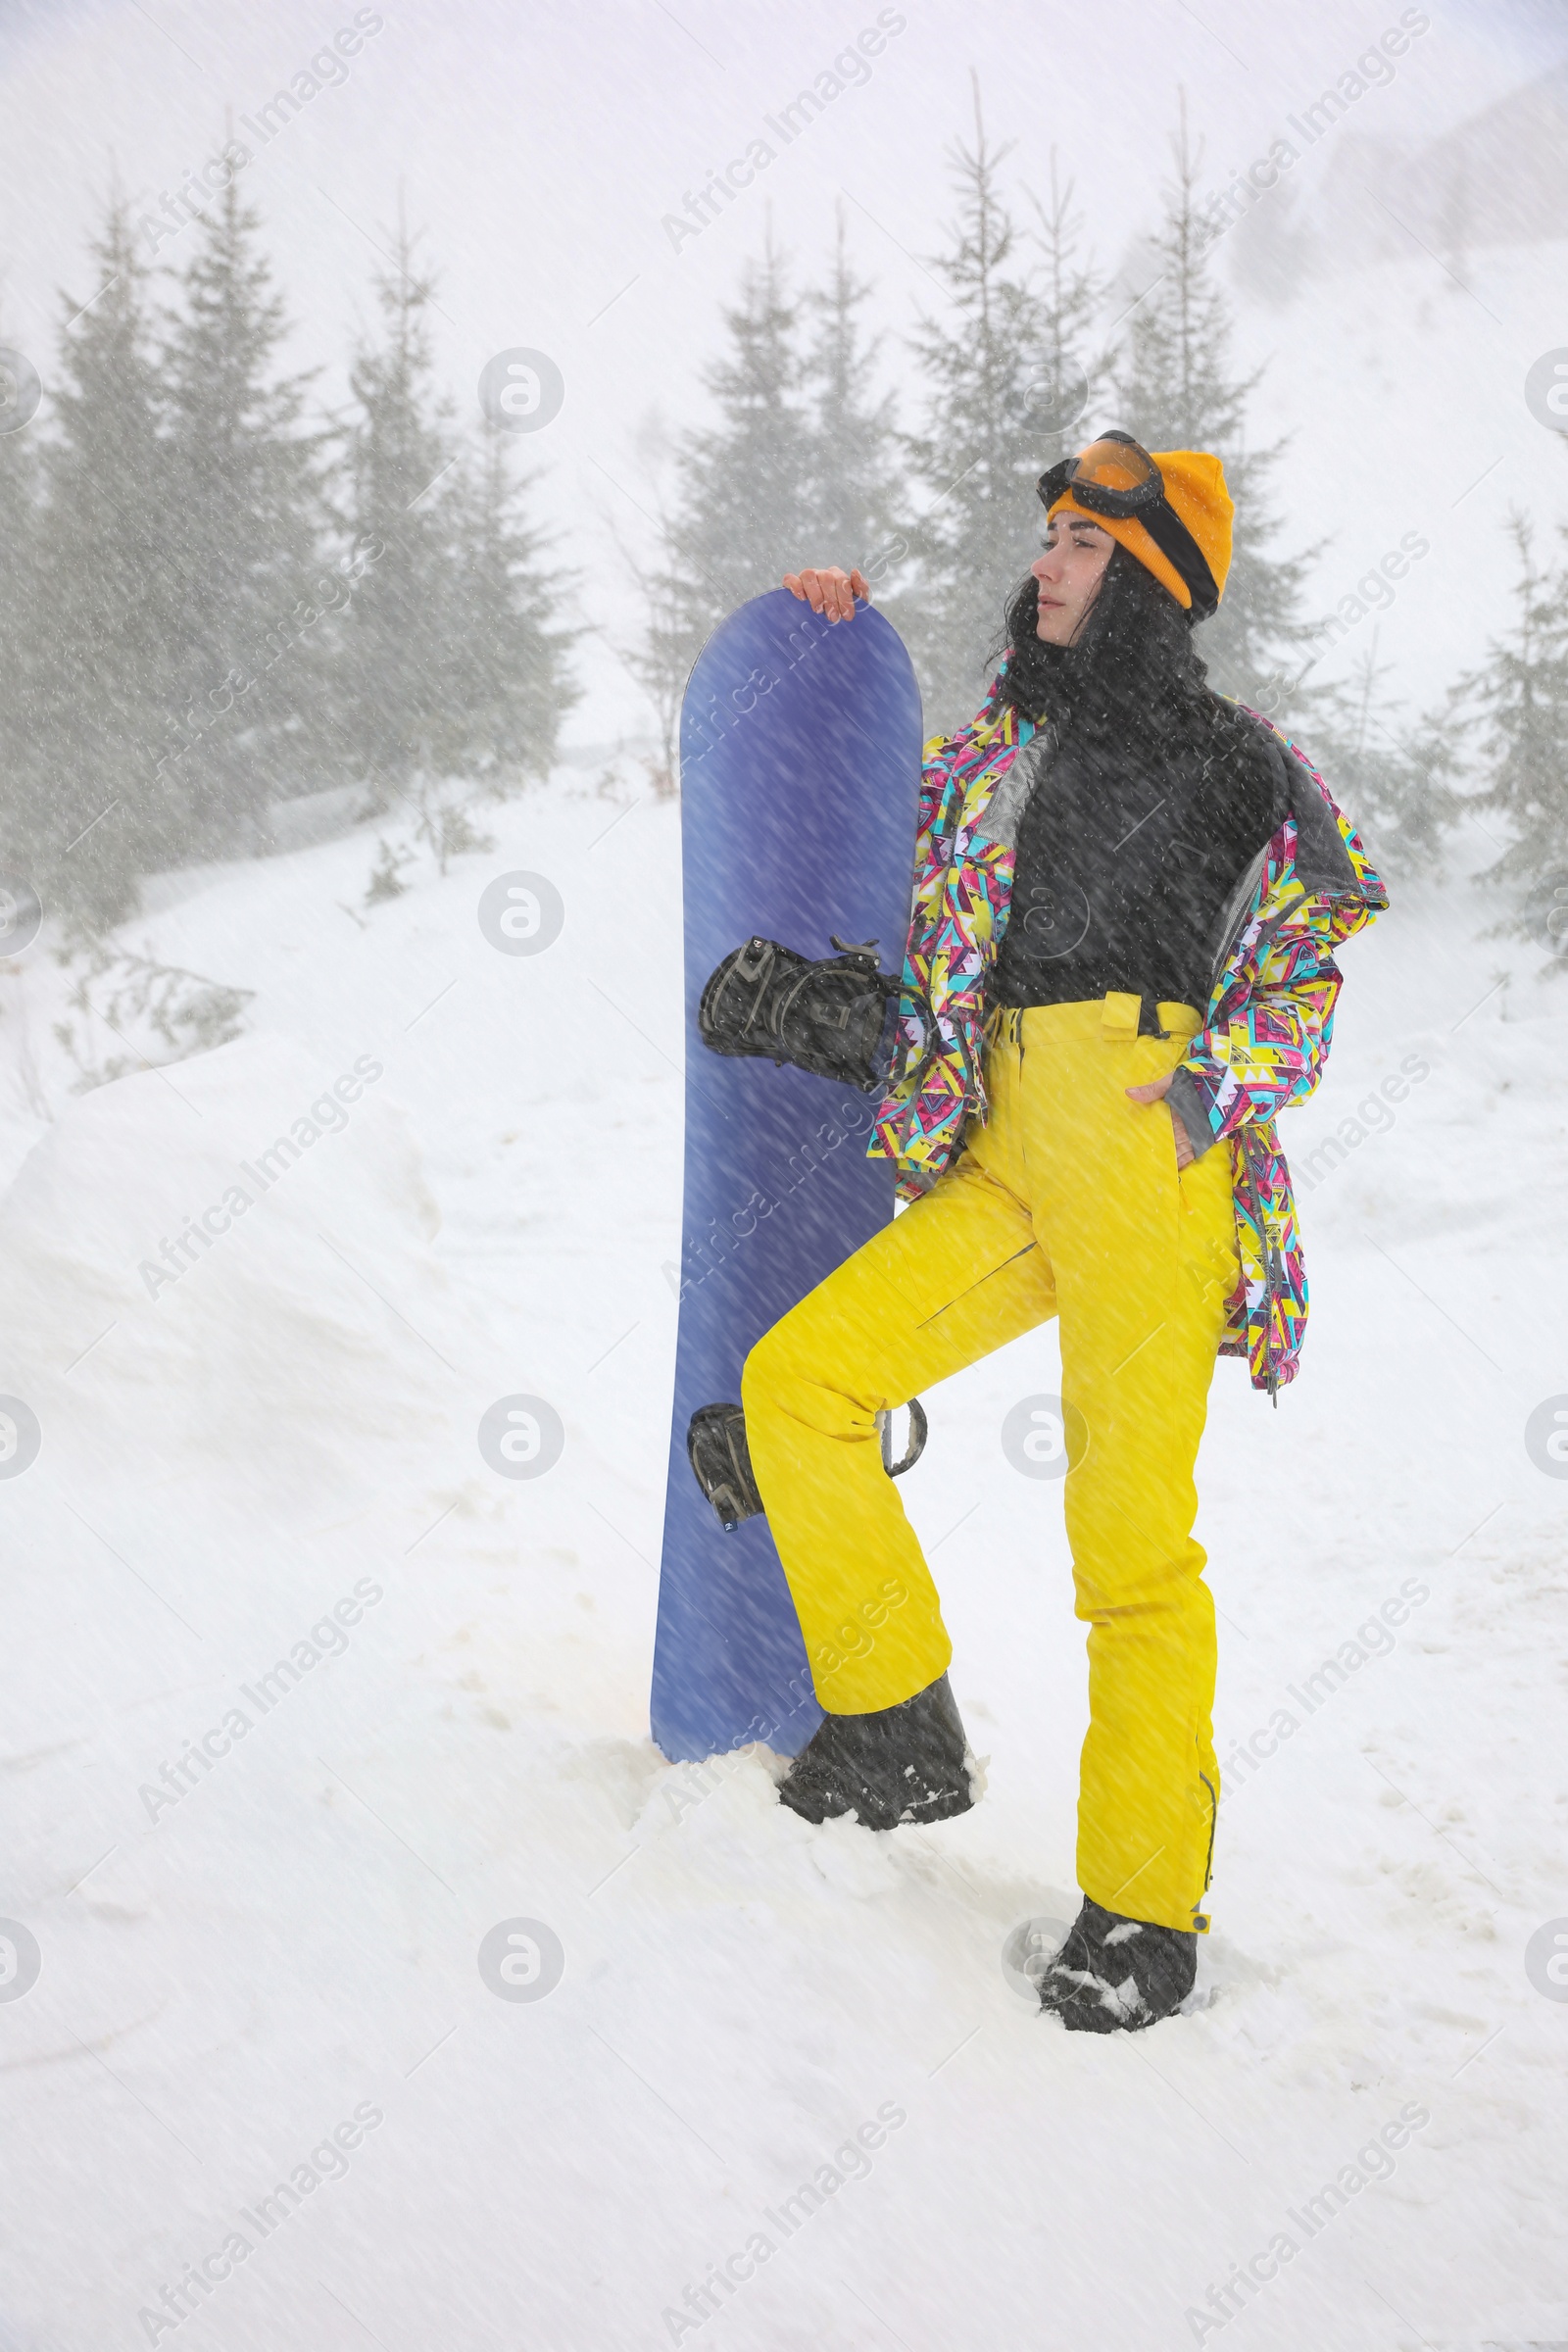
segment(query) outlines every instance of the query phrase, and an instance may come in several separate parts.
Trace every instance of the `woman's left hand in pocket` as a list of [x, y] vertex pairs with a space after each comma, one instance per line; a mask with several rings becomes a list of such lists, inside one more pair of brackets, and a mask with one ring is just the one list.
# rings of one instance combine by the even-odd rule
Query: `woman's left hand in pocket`
[[[1173, 1073], [1167, 1073], [1147, 1084], [1126, 1089], [1129, 1099], [1138, 1104], [1152, 1106], [1165, 1099], [1171, 1086]], [[1182, 1171], [1193, 1162], [1195, 1155], [1191, 1140], [1184, 1122], [1172, 1111], [1170, 1115], [1175, 1147], [1177, 1169]]]

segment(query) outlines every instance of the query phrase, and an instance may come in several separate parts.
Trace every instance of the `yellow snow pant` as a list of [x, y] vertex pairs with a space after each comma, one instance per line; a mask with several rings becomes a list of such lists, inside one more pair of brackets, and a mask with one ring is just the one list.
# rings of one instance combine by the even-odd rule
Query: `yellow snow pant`
[[[883, 1460], [874, 1417], [1057, 1314], [1068, 1465], [1063, 1494], [1079, 1618], [1088, 1622], [1090, 1727], [1082, 1753], [1077, 1865], [1080, 1888], [1102, 1907], [1172, 1929], [1200, 1928], [1220, 1784], [1210, 1737], [1216, 1639], [1203, 1551], [1190, 1535], [1198, 1507], [1193, 1473], [1227, 1298], [1238, 1278], [1228, 1152], [1214, 1146], [1178, 1175], [1169, 1108], [1130, 1102], [1125, 1090], [1174, 1068], [1200, 1019], [1187, 1005], [1158, 1006], [1167, 1039], [1137, 1035], [1138, 999], [1119, 996], [998, 1015], [986, 1058], [990, 1121], [972, 1121], [959, 1163], [780, 1321], [751, 1351], [742, 1394], [754, 1469], [800, 1618], [818, 1698], [829, 1713], [864, 1713], [902, 1702], [941, 1677], [953, 1655], [932, 1578]], [[999, 1437], [950, 1501], [958, 1508], [1012, 1476]]]

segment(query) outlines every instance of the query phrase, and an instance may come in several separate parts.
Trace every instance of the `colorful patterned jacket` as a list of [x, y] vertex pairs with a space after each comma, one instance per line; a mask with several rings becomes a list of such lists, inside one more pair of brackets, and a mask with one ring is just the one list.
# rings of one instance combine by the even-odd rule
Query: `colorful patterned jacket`
[[[1244, 879], [1221, 942], [1204, 1023], [1183, 1058], [1176, 1082], [1184, 1109], [1196, 1106], [1231, 1153], [1240, 1272], [1219, 1352], [1248, 1356], [1252, 1384], [1272, 1396], [1296, 1376], [1307, 1313], [1307, 1284], [1289, 1171], [1275, 1133], [1275, 1114], [1311, 1094], [1327, 1058], [1341, 979], [1333, 951], [1389, 905], [1356, 833], [1300, 751], [1257, 712], [1248, 712], [1264, 729], [1289, 788], [1289, 813]], [[987, 1113], [983, 1064], [986, 982], [1007, 921], [1014, 861], [1008, 825], [986, 830], [998, 786], [1037, 730], [1001, 699], [1004, 662], [974, 719], [956, 735], [925, 746], [911, 915], [900, 1010], [901, 1066], [916, 1074], [892, 1088], [879, 1108], [868, 1152], [897, 1162], [901, 1198], [915, 1199], [958, 1158], [968, 1117]], [[934, 1015], [935, 1037], [928, 1040], [925, 1004]]]

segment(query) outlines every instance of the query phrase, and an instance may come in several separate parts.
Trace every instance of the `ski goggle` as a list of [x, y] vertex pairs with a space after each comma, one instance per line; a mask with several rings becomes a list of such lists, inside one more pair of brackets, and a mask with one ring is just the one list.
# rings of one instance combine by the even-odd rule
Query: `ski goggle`
[[1153, 458], [1128, 434], [1111, 429], [1071, 458], [1060, 461], [1039, 478], [1038, 494], [1047, 511], [1069, 492], [1075, 505], [1090, 514], [1115, 520], [1137, 519], [1189, 587], [1194, 619], [1206, 617], [1218, 608], [1219, 589], [1200, 548], [1166, 498], [1163, 479]]

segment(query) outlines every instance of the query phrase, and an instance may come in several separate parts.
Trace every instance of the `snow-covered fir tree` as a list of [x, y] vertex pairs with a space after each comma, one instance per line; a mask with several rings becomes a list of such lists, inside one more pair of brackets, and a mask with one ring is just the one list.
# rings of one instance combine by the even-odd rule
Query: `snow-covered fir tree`
[[567, 667], [575, 634], [558, 617], [566, 575], [545, 564], [550, 541], [527, 517], [528, 485], [513, 475], [511, 435], [492, 428], [474, 457], [458, 470], [450, 507], [456, 564], [452, 609], [449, 689], [457, 711], [466, 714], [466, 740], [453, 764], [464, 773], [479, 776], [498, 795], [550, 772], [563, 719], [579, 695]]
[[138, 873], [179, 859], [202, 819], [176, 756], [184, 741], [173, 649], [180, 597], [177, 534], [163, 421], [166, 407], [153, 339], [145, 265], [123, 201], [115, 197], [89, 249], [92, 283], [84, 294], [69, 297], [52, 384], [51, 432], [42, 456], [47, 504], [39, 544], [36, 685], [30, 712], [43, 786], [31, 799], [31, 850], [39, 886], [51, 905], [91, 923], [112, 920], [133, 905]]
[[1309, 658], [1300, 608], [1307, 571], [1316, 548], [1283, 556], [1274, 549], [1279, 526], [1268, 488], [1285, 444], [1249, 447], [1248, 414], [1263, 370], [1238, 375], [1231, 367], [1231, 309], [1213, 274], [1209, 252], [1215, 228], [1199, 193], [1202, 147], [1189, 138], [1184, 103], [1172, 148], [1174, 168], [1159, 230], [1145, 248], [1154, 275], [1130, 307], [1113, 377], [1113, 422], [1150, 448], [1210, 450], [1221, 457], [1236, 510], [1231, 567], [1219, 612], [1197, 629], [1196, 644], [1216, 689], [1255, 705], [1281, 720], [1301, 707], [1298, 682]]
[[713, 404], [713, 420], [688, 429], [674, 443], [670, 491], [652, 557], [624, 556], [647, 616], [640, 642], [626, 659], [659, 715], [665, 748], [660, 774], [673, 765], [680, 696], [696, 657], [719, 620], [804, 564], [849, 560], [808, 545], [816, 464], [806, 397], [807, 365], [801, 351], [802, 305], [789, 289], [787, 266], [768, 229], [760, 257], [744, 266], [738, 299], [721, 313], [726, 340], [721, 356], [703, 371], [702, 381]]
[[[893, 601], [908, 541], [899, 529], [901, 502], [893, 393], [877, 390], [880, 338], [866, 335], [860, 315], [874, 288], [853, 270], [848, 248], [845, 208], [837, 208], [835, 249], [825, 283], [806, 294], [802, 310], [811, 331], [800, 371], [810, 458], [800, 486], [796, 548], [789, 569], [812, 563], [862, 568], [879, 603]], [[893, 598], [878, 593], [886, 579]]]
[[927, 730], [952, 727], [970, 715], [978, 700], [1010, 590], [1039, 552], [1045, 518], [1034, 493], [1039, 476], [1072, 438], [1078, 415], [1063, 415], [1062, 389], [1085, 363], [1083, 349], [1093, 300], [1091, 275], [1078, 263], [1070, 191], [1040, 216], [1047, 246], [1048, 286], [1039, 287], [1000, 180], [1001, 167], [1010, 151], [989, 139], [977, 84], [973, 85], [973, 144], [959, 140], [948, 151], [959, 201], [949, 247], [931, 262], [951, 300], [943, 316], [923, 318], [910, 339], [926, 403], [920, 427], [906, 437], [906, 460], [919, 491], [914, 527], [917, 577], [900, 608], [921, 681]]
[[174, 527], [175, 598], [171, 648], [189, 743], [178, 756], [188, 800], [201, 813], [204, 838], [214, 846], [241, 839], [270, 800], [311, 791], [336, 778], [321, 725], [333, 611], [348, 602], [342, 575], [323, 576], [318, 558], [325, 518], [317, 462], [325, 436], [303, 427], [306, 377], [278, 378], [273, 363], [286, 331], [283, 307], [256, 242], [260, 222], [230, 179], [196, 228], [197, 248], [180, 280], [180, 305], [169, 316], [160, 368], [169, 424], [165, 463]]
[[1517, 558], [1513, 625], [1506, 634], [1491, 641], [1485, 662], [1460, 682], [1455, 701], [1477, 745], [1478, 808], [1498, 813], [1511, 837], [1489, 873], [1492, 880], [1528, 894], [1517, 923], [1528, 931], [1532, 920], [1529, 902], [1550, 877], [1568, 877], [1568, 562], [1554, 569], [1538, 559], [1535, 528], [1528, 518], [1516, 513], [1508, 523]]
[[1410, 726], [1402, 720], [1400, 704], [1388, 692], [1395, 665], [1379, 660], [1377, 630], [1355, 662], [1347, 680], [1313, 694], [1309, 752], [1362, 834], [1375, 865], [1384, 876], [1399, 877], [1436, 867], [1444, 842], [1462, 806], [1456, 789], [1460, 763], [1452, 715], [1445, 709]]
[[804, 368], [799, 347], [800, 305], [788, 289], [787, 265], [768, 233], [760, 259], [746, 265], [738, 301], [721, 314], [728, 347], [704, 372], [703, 381], [716, 408], [715, 421], [685, 434], [676, 454], [677, 502], [664, 533], [663, 565], [671, 627], [680, 642], [687, 669], [716, 621], [752, 597], [777, 585], [784, 571], [813, 559], [802, 553], [802, 489], [810, 478], [810, 434], [802, 397]]
[[[3, 861], [9, 870], [32, 861], [36, 824], [46, 789], [46, 773], [38, 757], [39, 690], [38, 667], [42, 647], [39, 624], [41, 534], [36, 425], [0, 416], [12, 428], [0, 432], [0, 837], [7, 844]], [[21, 384], [12, 392], [0, 381], [0, 396], [20, 403]]]
[[1071, 179], [1062, 180], [1057, 149], [1053, 145], [1049, 155], [1050, 204], [1031, 187], [1026, 192], [1038, 225], [1029, 233], [1041, 256], [1039, 360], [1029, 397], [1030, 427], [1038, 432], [1041, 471], [1082, 442], [1091, 405], [1110, 366], [1110, 353], [1092, 350], [1096, 323], [1106, 291], [1097, 270], [1080, 255], [1084, 225]]
[[481, 774], [498, 791], [550, 768], [562, 718], [575, 698], [567, 663], [573, 633], [559, 615], [566, 580], [545, 562], [546, 540], [527, 518], [527, 488], [511, 480], [505, 437], [497, 433], [476, 456], [454, 431], [451, 404], [435, 392], [428, 316], [436, 279], [416, 262], [414, 239], [400, 220], [391, 268], [375, 281], [384, 329], [377, 343], [361, 346], [350, 374], [355, 411], [347, 425], [340, 499], [353, 599], [335, 670], [332, 723], [344, 761], [384, 799], [408, 798], [422, 808], [433, 780]]
[[355, 412], [348, 428], [342, 504], [358, 571], [339, 677], [336, 723], [348, 756], [377, 792], [391, 797], [461, 757], [466, 733], [464, 713], [455, 701], [452, 667], [458, 625], [458, 568], [453, 546], [460, 484], [453, 478], [461, 454], [452, 426], [451, 404], [435, 395], [427, 317], [436, 279], [416, 266], [414, 241], [400, 220], [391, 267], [374, 281], [384, 328], [378, 343], [362, 345], [350, 369]]

